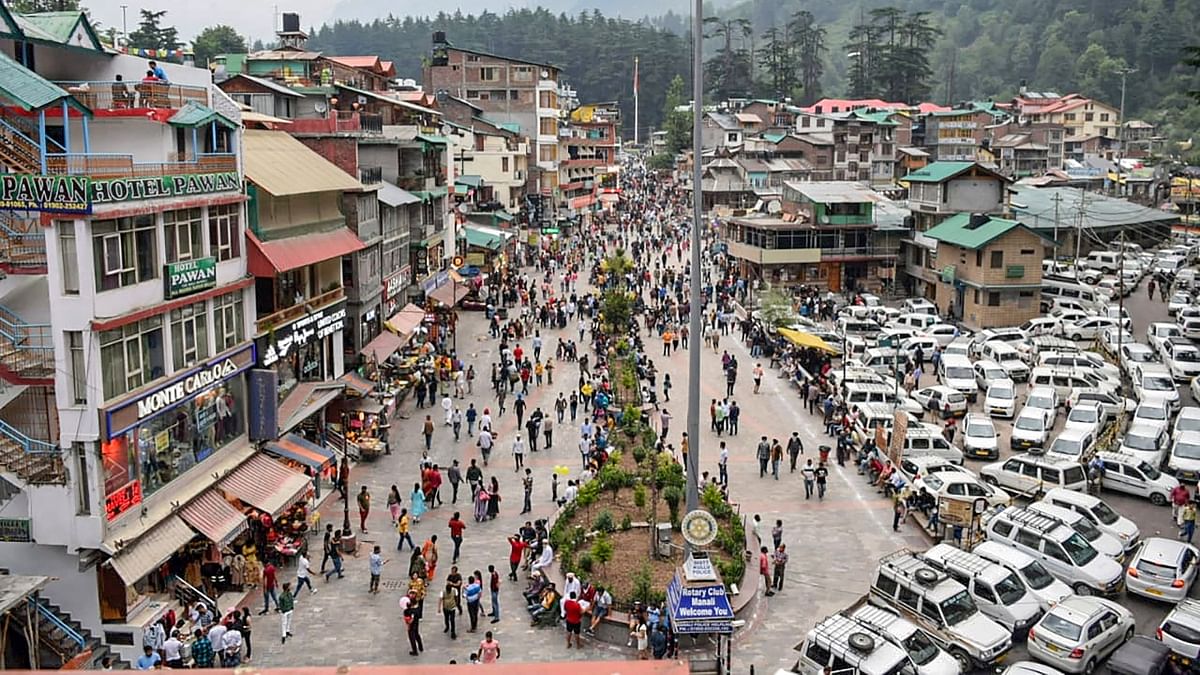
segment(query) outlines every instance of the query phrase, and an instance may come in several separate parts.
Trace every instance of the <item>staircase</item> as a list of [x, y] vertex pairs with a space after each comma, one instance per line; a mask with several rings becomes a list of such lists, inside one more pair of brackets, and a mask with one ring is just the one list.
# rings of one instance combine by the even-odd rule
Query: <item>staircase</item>
[[21, 173], [38, 174], [42, 173], [41, 164], [41, 150], [39, 144], [7, 120], [0, 119], [0, 163], [7, 167], [9, 173]]
[[113, 657], [113, 669], [130, 669], [131, 665], [124, 661], [58, 606], [35, 594], [28, 598], [29, 612], [14, 609], [9, 615], [23, 633], [33, 632], [39, 648], [35, 651], [38, 662], [29, 664], [36, 669], [57, 669], [81, 654], [90, 651], [84, 663], [74, 665], [76, 669], [99, 670], [102, 658], [106, 656]]
[[45, 274], [47, 270], [46, 246], [44, 231], [38, 220], [18, 217], [16, 211], [4, 210], [0, 212], [0, 269], [10, 274]]
[[0, 378], [15, 384], [52, 386], [55, 369], [54, 355], [49, 324], [31, 324], [26, 322], [12, 310], [0, 305]]
[[0, 420], [0, 472], [11, 474], [16, 476], [27, 485], [65, 485], [67, 476], [61, 449], [56, 445], [31, 438], [7, 423]]

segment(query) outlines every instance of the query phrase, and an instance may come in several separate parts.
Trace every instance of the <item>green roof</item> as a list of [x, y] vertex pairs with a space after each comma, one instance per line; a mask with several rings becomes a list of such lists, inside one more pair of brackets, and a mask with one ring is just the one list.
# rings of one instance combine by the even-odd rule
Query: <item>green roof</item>
[[885, 125], [896, 126], [899, 124], [890, 118], [893, 111], [885, 111], [867, 112], [860, 110], [855, 110], [852, 114], [858, 118], [873, 122], [878, 125]]
[[500, 123], [498, 126], [511, 132], [516, 133], [520, 133], [521, 129], [520, 124], [516, 123]]
[[[104, 52], [103, 44], [85, 14], [80, 11], [61, 11], [24, 14], [13, 12], [11, 16], [24, 37], [29, 40], [94, 51]], [[81, 22], [91, 44], [77, 43], [72, 39], [76, 28]]]
[[448, 139], [444, 136], [429, 134], [417, 134], [416, 139], [429, 144], [448, 145]]
[[931, 116], [938, 117], [954, 116], [969, 115], [979, 111], [976, 110], [966, 109], [954, 109], [947, 111], [938, 111], [927, 113]]
[[910, 182], [927, 183], [939, 183], [949, 179], [971, 168], [976, 163], [967, 161], [937, 161], [904, 176], [903, 180]]
[[448, 190], [446, 186], [441, 186], [429, 191], [412, 191], [409, 193], [416, 196], [423, 202], [429, 201], [446, 195]]
[[506, 241], [513, 236], [511, 233], [489, 228], [468, 225], [463, 228], [468, 246], [471, 246], [495, 251], [501, 249]]
[[86, 114], [90, 114], [89, 110], [63, 89], [21, 65], [4, 53], [0, 51], [0, 95], [28, 111], [39, 110], [62, 100]]
[[245, 66], [248, 54], [244, 53], [227, 53], [217, 56], [224, 57], [225, 68], [225, 72], [230, 75], [245, 73]]
[[188, 102], [168, 119], [168, 124], [179, 127], [192, 128], [203, 126], [213, 122], [232, 129], [239, 126], [220, 113], [204, 105], [194, 102]]
[[458, 177], [454, 180], [456, 185], [462, 185], [475, 188], [481, 187], [483, 184], [483, 178], [478, 175], [463, 175]]
[[773, 144], [777, 144], [787, 137], [787, 133], [775, 132], [762, 133], [762, 138]]
[[972, 213], [959, 213], [947, 219], [925, 232], [925, 236], [935, 240], [973, 250], [981, 248], [996, 239], [1017, 228], [1025, 229], [1052, 243], [1053, 241], [1018, 221], [995, 217], [987, 217], [986, 221], [976, 226], [971, 225]]

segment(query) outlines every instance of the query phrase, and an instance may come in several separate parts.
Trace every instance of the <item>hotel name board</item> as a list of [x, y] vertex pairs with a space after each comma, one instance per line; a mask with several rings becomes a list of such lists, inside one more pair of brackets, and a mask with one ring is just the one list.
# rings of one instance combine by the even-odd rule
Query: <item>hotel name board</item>
[[0, 177], [0, 209], [86, 214], [91, 212], [94, 205], [161, 198], [189, 196], [242, 190], [242, 183], [238, 172], [220, 172], [216, 173], [141, 177], [128, 177], [100, 180], [94, 180], [88, 176], [62, 175], [6, 174]]

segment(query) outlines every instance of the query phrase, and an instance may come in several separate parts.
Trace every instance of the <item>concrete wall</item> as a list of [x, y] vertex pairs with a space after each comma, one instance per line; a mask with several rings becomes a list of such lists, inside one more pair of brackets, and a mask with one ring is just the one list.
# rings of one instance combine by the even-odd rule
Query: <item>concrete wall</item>
[[953, 179], [944, 184], [944, 188], [949, 191], [947, 201], [944, 205], [944, 210], [951, 212], [994, 213], [1002, 211], [1005, 203], [1004, 185], [998, 178], [982, 177], [962, 177]]
[[85, 628], [98, 637], [102, 636], [96, 574], [94, 568], [81, 572], [78, 568], [78, 558], [60, 547], [21, 543], [0, 543], [0, 560], [5, 568], [15, 574], [46, 575], [55, 578], [41, 593], [68, 613]]
[[336, 220], [344, 220], [344, 215], [341, 210], [341, 192], [331, 191], [274, 197], [262, 189], [258, 192], [259, 226], [268, 237], [272, 231], [293, 228], [307, 224], [325, 223]]

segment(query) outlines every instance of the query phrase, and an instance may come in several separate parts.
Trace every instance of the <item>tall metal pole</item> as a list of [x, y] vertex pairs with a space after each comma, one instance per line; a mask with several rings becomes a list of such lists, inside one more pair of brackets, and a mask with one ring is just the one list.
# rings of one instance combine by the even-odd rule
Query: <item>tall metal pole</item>
[[693, 0], [692, 44], [693, 50], [693, 138], [692, 149], [693, 155], [692, 180], [693, 220], [690, 233], [691, 239], [690, 273], [689, 364], [687, 424], [688, 435], [687, 480], [686, 504], [689, 512], [699, 507], [698, 483], [700, 472], [700, 441], [699, 437], [700, 419], [700, 357], [702, 348], [701, 293], [700, 267], [701, 263], [701, 231], [704, 226], [702, 183], [703, 66], [702, 61], [703, 37], [703, 0]]

